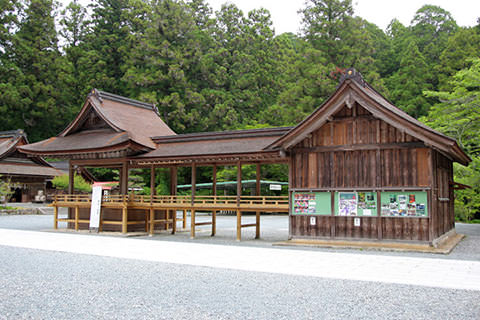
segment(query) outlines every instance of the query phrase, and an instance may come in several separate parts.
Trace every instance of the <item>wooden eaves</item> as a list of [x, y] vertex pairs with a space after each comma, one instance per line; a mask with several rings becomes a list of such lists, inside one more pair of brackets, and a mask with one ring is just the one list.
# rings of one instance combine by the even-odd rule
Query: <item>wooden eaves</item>
[[314, 131], [318, 129], [328, 122], [332, 120], [334, 114], [341, 110], [345, 105], [350, 108], [357, 103], [367, 110], [375, 117], [382, 120], [401, 131], [414, 137], [425, 143], [425, 145], [437, 150], [449, 158], [463, 165], [467, 165], [471, 160], [469, 156], [462, 150], [455, 140], [429, 127], [415, 119], [396, 107], [386, 99], [361, 78], [357, 72], [353, 69], [349, 69], [345, 78], [340, 84], [335, 93], [331, 96], [318, 108], [314, 112], [293, 128], [286, 134], [265, 148], [265, 150], [288, 150], [293, 147], [306, 138]]

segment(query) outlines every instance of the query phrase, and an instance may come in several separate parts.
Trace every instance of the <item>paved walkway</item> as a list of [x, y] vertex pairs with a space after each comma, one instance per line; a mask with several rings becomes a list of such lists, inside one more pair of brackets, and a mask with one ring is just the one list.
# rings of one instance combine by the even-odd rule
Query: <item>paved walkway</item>
[[103, 256], [207, 267], [314, 277], [402, 284], [455, 289], [463, 289], [480, 291], [480, 262], [425, 258], [399, 257], [376, 255], [363, 255], [347, 253], [336, 253], [285, 249], [248, 247], [148, 240], [99, 236], [0, 229], [0, 245]]

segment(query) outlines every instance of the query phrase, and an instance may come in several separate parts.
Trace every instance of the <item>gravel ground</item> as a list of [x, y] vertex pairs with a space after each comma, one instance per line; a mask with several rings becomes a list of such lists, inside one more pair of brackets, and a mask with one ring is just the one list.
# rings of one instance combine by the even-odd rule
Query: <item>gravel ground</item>
[[480, 319], [479, 292], [353, 281], [322, 279], [310, 277], [292, 276], [199, 267], [36, 250], [0, 246], [0, 279], [0, 319], [253, 319], [476, 319]]
[[[172, 235], [167, 232], [158, 233], [153, 236], [140, 236], [139, 238], [161, 241], [179, 241], [226, 245], [270, 247], [276, 242], [285, 241], [288, 237], [288, 217], [284, 215], [261, 215], [261, 239], [255, 240], [255, 228], [246, 228], [242, 230], [242, 242], [235, 241], [236, 233], [236, 216], [225, 216], [219, 215], [217, 219], [217, 234], [214, 238], [210, 236], [210, 226], [197, 227], [196, 238], [191, 240], [189, 231], [185, 231]], [[331, 252], [347, 252], [359, 254], [365, 254], [422, 257], [427, 257], [439, 259], [451, 259], [480, 261], [480, 224], [468, 224], [456, 223], [456, 232], [467, 236], [449, 255], [408, 252], [398, 252], [373, 250], [319, 248], [303, 247], [287, 247], [296, 250], [311, 250]], [[27, 216], [0, 216], [0, 228], [39, 231], [51, 231], [53, 226], [53, 217], [49, 215], [31, 215]], [[244, 215], [241, 223], [254, 223], [255, 215]], [[196, 222], [210, 221], [211, 217], [204, 215], [199, 215]], [[60, 223], [59, 228], [65, 228], [66, 223]], [[281, 249], [283, 247], [275, 247]]]

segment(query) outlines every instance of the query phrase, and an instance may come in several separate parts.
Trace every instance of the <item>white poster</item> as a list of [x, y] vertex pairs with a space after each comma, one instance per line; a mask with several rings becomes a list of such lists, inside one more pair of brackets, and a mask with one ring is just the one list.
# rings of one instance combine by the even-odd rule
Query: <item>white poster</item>
[[92, 199], [91, 206], [90, 219], [90, 223], [89, 225], [90, 229], [94, 228], [98, 229], [99, 228], [100, 218], [100, 214], [102, 198], [102, 188], [101, 186], [97, 186], [92, 188]]

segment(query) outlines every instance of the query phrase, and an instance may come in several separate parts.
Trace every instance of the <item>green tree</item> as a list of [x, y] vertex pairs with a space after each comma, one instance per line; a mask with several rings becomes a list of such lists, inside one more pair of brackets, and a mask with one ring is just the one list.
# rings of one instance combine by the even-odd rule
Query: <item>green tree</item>
[[[74, 191], [79, 192], [87, 193], [91, 192], [92, 188], [90, 184], [84, 180], [81, 176], [75, 174], [74, 179]], [[52, 181], [53, 186], [57, 189], [66, 191], [67, 189], [68, 191], [69, 183], [69, 178], [67, 174], [55, 177]]]
[[65, 75], [65, 62], [58, 49], [57, 42], [58, 42], [54, 19], [57, 3], [51, 0], [29, 0], [22, 18], [18, 25], [18, 30], [12, 38], [12, 72], [16, 79], [9, 78], [9, 86], [16, 88], [16, 94], [6, 97], [6, 116], [10, 119], [9, 128], [24, 128], [27, 132], [32, 141], [34, 141], [54, 135], [65, 126], [65, 118], [69, 115], [68, 110], [62, 102], [60, 98], [62, 90], [61, 82]]
[[458, 212], [467, 212], [462, 215], [470, 218], [475, 214], [480, 213], [480, 115], [479, 111], [480, 105], [480, 58], [471, 60], [471, 67], [458, 71], [450, 83], [451, 87], [450, 91], [426, 91], [425, 95], [439, 100], [440, 102], [432, 107], [427, 117], [421, 119], [426, 124], [456, 139], [473, 160], [472, 164], [467, 168], [455, 164], [455, 181], [472, 186], [472, 189], [463, 190], [456, 193], [459, 200]]
[[400, 62], [400, 68], [388, 80], [390, 91], [390, 97], [395, 104], [415, 118], [426, 115], [430, 107], [429, 101], [422, 94], [423, 90], [433, 89], [431, 82], [431, 78], [430, 71], [424, 57], [419, 50], [415, 42], [411, 42], [408, 46], [402, 53], [402, 58]]

